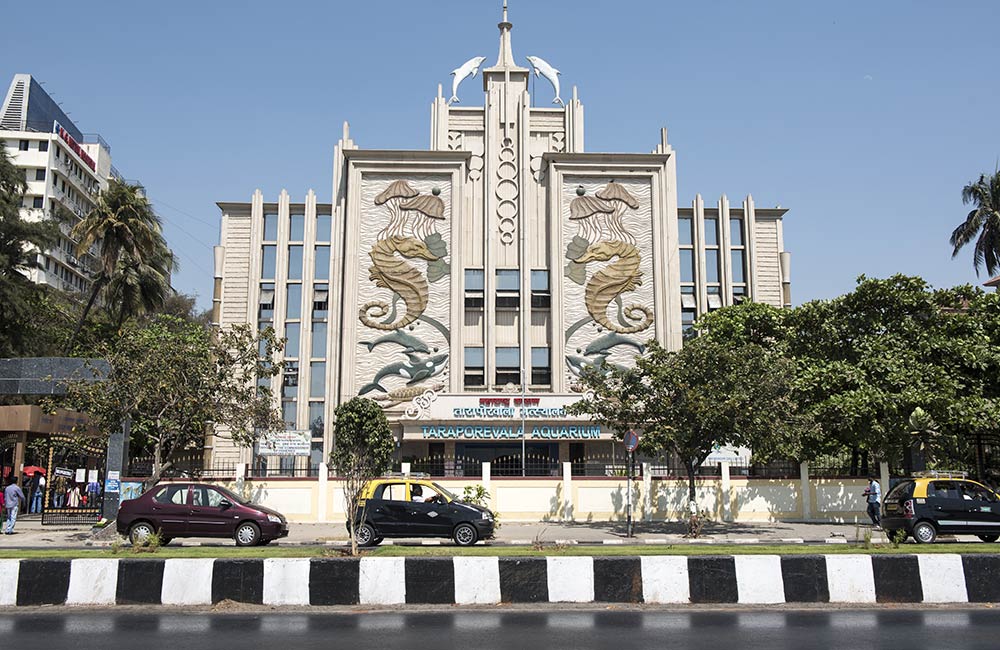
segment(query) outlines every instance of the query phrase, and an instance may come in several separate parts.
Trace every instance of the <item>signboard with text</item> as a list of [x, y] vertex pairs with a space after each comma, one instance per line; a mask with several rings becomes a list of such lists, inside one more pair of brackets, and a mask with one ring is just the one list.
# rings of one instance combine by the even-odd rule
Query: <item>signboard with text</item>
[[258, 443], [258, 455], [265, 456], [309, 456], [311, 451], [311, 430], [284, 430], [265, 434]]

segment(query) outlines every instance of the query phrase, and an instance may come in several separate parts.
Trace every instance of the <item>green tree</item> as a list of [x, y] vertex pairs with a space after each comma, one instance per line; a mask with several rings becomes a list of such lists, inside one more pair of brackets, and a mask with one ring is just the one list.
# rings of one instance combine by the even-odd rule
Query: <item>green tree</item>
[[949, 241], [953, 247], [953, 258], [958, 255], [961, 249], [974, 240], [973, 266], [978, 276], [981, 265], [985, 265], [988, 273], [994, 276], [1000, 269], [1000, 169], [992, 175], [981, 174], [978, 180], [967, 184], [962, 190], [962, 204], [972, 205], [973, 209], [968, 213], [964, 222], [954, 229]]
[[576, 414], [592, 414], [596, 420], [620, 433], [629, 428], [638, 428], [643, 432], [639, 451], [650, 455], [673, 454], [683, 463], [688, 479], [689, 501], [695, 503], [695, 477], [698, 469], [713, 449], [722, 444], [751, 447], [755, 457], [764, 460], [776, 455], [797, 453], [797, 440], [810, 423], [798, 414], [793, 395], [793, 364], [756, 343], [732, 345], [710, 337], [695, 337], [674, 353], [652, 342], [644, 356], [637, 357], [634, 369], [612, 371], [606, 376], [594, 371], [584, 373], [582, 380], [591, 393], [567, 409]]
[[335, 414], [335, 446], [331, 456], [331, 462], [344, 482], [346, 513], [353, 554], [357, 555], [356, 521], [364, 519], [364, 511], [358, 518], [362, 490], [367, 483], [387, 471], [392, 465], [395, 442], [383, 410], [376, 401], [366, 398], [356, 397], [337, 407]]
[[283, 423], [270, 387], [270, 378], [281, 372], [281, 364], [271, 362], [283, 347], [270, 328], [258, 334], [251, 326], [240, 325], [216, 334], [197, 324], [166, 316], [159, 316], [145, 323], [132, 322], [126, 325], [119, 338], [98, 346], [99, 356], [109, 362], [112, 371], [105, 382], [70, 384], [66, 401], [72, 406], [95, 416], [103, 430], [115, 430], [129, 417], [132, 424], [132, 439], [135, 451], [153, 455], [153, 483], [172, 466], [172, 460], [178, 452], [202, 446], [210, 427], [214, 424], [216, 437], [228, 438], [243, 446], [250, 446], [265, 432], [283, 428]]
[[53, 220], [27, 221], [20, 216], [23, 197], [27, 187], [23, 170], [14, 166], [4, 146], [0, 145], [0, 357], [17, 356], [29, 356], [32, 352], [32, 317], [38, 302], [42, 299], [43, 291], [24, 274], [37, 266], [38, 251], [47, 249], [54, 240], [57, 229]]
[[[168, 293], [170, 271], [174, 262], [162, 234], [161, 222], [139, 186], [112, 179], [107, 189], [102, 192], [95, 208], [73, 227], [72, 236], [78, 241], [77, 252], [81, 257], [94, 246], [98, 247], [99, 267], [92, 279], [91, 292], [76, 329], [67, 344], [67, 351], [71, 350], [86, 319], [99, 297], [112, 282], [117, 282], [118, 288], [115, 295], [106, 297], [109, 303], [112, 298], [122, 299], [127, 292], [130, 298], [129, 305], [108, 306], [118, 322], [123, 323], [126, 317], [140, 312], [129, 313], [128, 309], [139, 309], [148, 304], [161, 304]], [[140, 281], [139, 266], [143, 267]]]

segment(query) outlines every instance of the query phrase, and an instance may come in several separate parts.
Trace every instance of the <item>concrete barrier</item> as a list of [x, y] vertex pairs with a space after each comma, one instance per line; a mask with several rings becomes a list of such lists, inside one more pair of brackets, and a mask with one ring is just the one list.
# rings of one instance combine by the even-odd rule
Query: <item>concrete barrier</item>
[[465, 604], [591, 602], [679, 604], [692, 603], [776, 604], [787, 603], [941, 603], [1000, 602], [1000, 555], [829, 555], [650, 556], [630, 557], [492, 557], [252, 559], [165, 559], [0, 560], [0, 606], [149, 604], [206, 605], [228, 600], [249, 604], [330, 606], [337, 605]]

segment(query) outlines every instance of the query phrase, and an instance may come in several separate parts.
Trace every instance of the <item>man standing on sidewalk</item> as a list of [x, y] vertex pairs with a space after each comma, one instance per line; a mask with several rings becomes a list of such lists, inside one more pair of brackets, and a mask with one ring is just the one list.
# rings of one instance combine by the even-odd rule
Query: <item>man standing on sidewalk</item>
[[864, 493], [867, 501], [867, 512], [872, 521], [873, 527], [880, 530], [880, 509], [881, 491], [879, 483], [874, 476], [868, 476], [869, 484]]
[[25, 496], [22, 490], [17, 484], [15, 479], [11, 477], [7, 486], [4, 492], [4, 504], [6, 511], [6, 518], [3, 529], [3, 534], [13, 534], [17, 516], [21, 503], [27, 502]]

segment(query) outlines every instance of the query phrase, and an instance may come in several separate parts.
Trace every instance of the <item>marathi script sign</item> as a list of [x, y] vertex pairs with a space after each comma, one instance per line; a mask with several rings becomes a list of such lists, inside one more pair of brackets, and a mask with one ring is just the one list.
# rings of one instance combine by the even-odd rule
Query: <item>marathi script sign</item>
[[585, 417], [571, 415], [566, 412], [566, 407], [580, 399], [580, 395], [515, 396], [505, 395], [477, 396], [461, 395], [435, 395], [433, 399], [424, 400], [415, 408], [408, 411], [407, 416], [411, 419], [420, 419], [444, 421], [457, 420], [585, 420]]
[[265, 434], [258, 443], [258, 455], [267, 456], [309, 456], [311, 449], [311, 432], [307, 430], [284, 430]]

